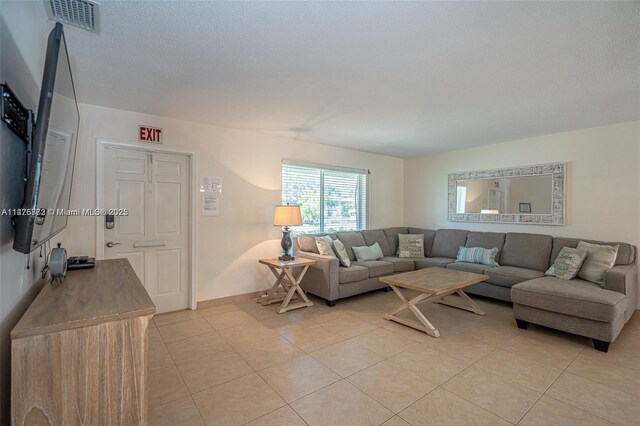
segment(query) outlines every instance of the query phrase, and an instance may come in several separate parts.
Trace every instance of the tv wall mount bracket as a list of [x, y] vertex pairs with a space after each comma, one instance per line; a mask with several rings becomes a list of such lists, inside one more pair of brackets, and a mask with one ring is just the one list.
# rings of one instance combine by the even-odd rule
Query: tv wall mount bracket
[[2, 100], [0, 108], [1, 120], [7, 125], [9, 129], [28, 145], [30, 145], [33, 128], [33, 110], [25, 108], [6, 82], [1, 84], [2, 96]]
[[2, 99], [0, 105], [0, 118], [14, 134], [26, 144], [25, 163], [25, 174], [22, 178], [26, 184], [29, 173], [32, 149], [32, 138], [35, 125], [34, 114], [33, 110], [25, 108], [6, 82], [0, 85], [2, 92]]

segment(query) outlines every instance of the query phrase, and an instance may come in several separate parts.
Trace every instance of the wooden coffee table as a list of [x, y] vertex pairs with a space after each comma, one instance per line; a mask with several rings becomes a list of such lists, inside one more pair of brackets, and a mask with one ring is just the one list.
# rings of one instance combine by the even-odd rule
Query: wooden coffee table
[[[468, 286], [484, 281], [490, 277], [484, 275], [437, 267], [433, 267], [381, 278], [380, 281], [389, 285], [403, 302], [399, 307], [385, 314], [383, 318], [411, 327], [424, 332], [433, 337], [439, 337], [440, 333], [417, 307], [417, 302], [430, 301], [469, 311], [479, 315], [486, 315], [480, 308], [462, 289]], [[395, 316], [397, 313], [408, 308], [415, 316], [419, 322]], [[402, 292], [401, 287], [421, 293], [409, 301]], [[460, 297], [462, 301], [445, 300], [444, 297], [455, 293]]]

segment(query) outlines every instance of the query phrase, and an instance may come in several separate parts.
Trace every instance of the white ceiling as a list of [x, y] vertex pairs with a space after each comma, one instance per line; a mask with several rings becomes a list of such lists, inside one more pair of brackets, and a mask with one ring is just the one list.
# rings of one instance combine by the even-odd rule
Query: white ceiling
[[403, 157], [412, 156], [630, 120], [640, 119], [640, 2], [319, 2], [250, 2], [123, 1], [101, 0], [101, 31], [99, 35], [68, 27], [67, 38], [80, 102], [183, 119]]

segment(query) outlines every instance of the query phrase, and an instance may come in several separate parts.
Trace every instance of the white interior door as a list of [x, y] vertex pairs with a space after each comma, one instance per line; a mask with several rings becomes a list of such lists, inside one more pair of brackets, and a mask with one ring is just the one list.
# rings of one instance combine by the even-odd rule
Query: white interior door
[[189, 247], [190, 193], [189, 189], [190, 165], [188, 155], [162, 153], [108, 146], [103, 151], [102, 208], [107, 209], [126, 209], [129, 215], [115, 216], [113, 229], [107, 229], [105, 219], [101, 219], [104, 236], [104, 255], [105, 259], [123, 257], [128, 259], [156, 305], [158, 313], [189, 308], [190, 252]]
[[489, 191], [489, 204], [488, 209], [492, 210], [496, 210], [502, 213], [506, 213], [506, 203], [505, 201], [506, 195], [504, 190], [491, 188]]

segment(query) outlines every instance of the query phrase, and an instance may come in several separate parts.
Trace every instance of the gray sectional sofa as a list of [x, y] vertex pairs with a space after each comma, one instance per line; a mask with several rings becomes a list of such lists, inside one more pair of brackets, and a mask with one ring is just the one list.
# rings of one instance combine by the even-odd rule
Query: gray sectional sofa
[[[344, 244], [352, 263], [350, 268], [341, 267], [336, 257], [319, 255], [313, 235], [301, 235], [294, 240], [295, 255], [318, 260], [308, 271], [301, 284], [305, 291], [325, 299], [329, 306], [335, 306], [336, 300], [370, 291], [388, 287], [379, 281], [379, 277], [429, 267], [441, 267], [489, 275], [489, 280], [466, 288], [467, 293], [513, 302], [514, 315], [519, 327], [526, 328], [529, 322], [592, 338], [596, 349], [605, 351], [637, 308], [638, 278], [636, 262], [636, 247], [626, 243], [611, 243], [588, 240], [560, 238], [539, 234], [478, 232], [455, 229], [432, 230], [407, 227], [396, 227], [386, 229], [331, 233], [332, 238], [339, 238]], [[544, 274], [564, 246], [576, 247], [579, 241], [619, 245], [615, 266], [605, 273], [605, 289], [579, 279], [566, 281]], [[499, 267], [455, 262], [459, 246], [494, 248], [500, 249], [496, 258]], [[399, 258], [396, 254], [399, 234], [424, 234], [425, 258]], [[376, 261], [357, 262], [351, 248], [378, 242], [385, 257]]]

